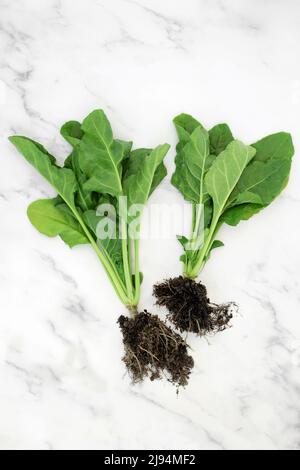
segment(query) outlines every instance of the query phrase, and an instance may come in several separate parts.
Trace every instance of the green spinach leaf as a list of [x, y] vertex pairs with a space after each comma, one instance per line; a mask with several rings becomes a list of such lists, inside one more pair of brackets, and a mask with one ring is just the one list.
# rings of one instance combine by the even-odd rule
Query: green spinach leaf
[[207, 170], [212, 163], [209, 151], [209, 134], [203, 127], [197, 127], [190, 136], [188, 141], [176, 156], [176, 170], [172, 177], [172, 183], [183, 195], [186, 200], [199, 204], [204, 203], [207, 198], [207, 193], [204, 184], [204, 177]]
[[81, 126], [81, 123], [77, 121], [69, 121], [62, 126], [61, 130], [61, 134], [65, 139], [72, 147], [76, 147], [81, 140], [82, 140], [84, 133]]
[[233, 141], [234, 139], [230, 129], [228, 125], [224, 123], [215, 126], [209, 131], [210, 153], [217, 156], [223, 151], [225, 150], [229, 143]]
[[93, 112], [83, 121], [82, 128], [84, 135], [78, 147], [79, 155], [79, 160], [82, 170], [89, 179], [85, 182], [84, 186], [86, 190], [109, 194], [113, 196], [118, 196], [122, 194], [122, 168], [121, 163], [126, 155], [126, 148], [120, 141], [114, 140], [112, 130], [109, 121], [102, 110], [97, 110]]
[[77, 245], [90, 243], [77, 220], [74, 217], [72, 213], [66, 204], [62, 204], [56, 205], [56, 201], [53, 199], [41, 199], [30, 204], [27, 213], [30, 221], [35, 228], [41, 233], [50, 237], [60, 236], [65, 243], [71, 248]]
[[74, 206], [74, 194], [77, 188], [77, 184], [75, 176], [72, 170], [67, 168], [62, 168], [56, 165], [56, 161], [54, 157], [44, 150], [41, 145], [28, 138], [20, 136], [14, 136], [9, 138], [9, 139], [26, 159], [30, 163], [40, 172], [57, 191], [60, 195], [69, 205]]
[[131, 165], [129, 166], [123, 182], [124, 192], [128, 199], [128, 207], [137, 204], [144, 205], [147, 201], [151, 194], [166, 174], [165, 168], [163, 165], [163, 160], [169, 149], [168, 143], [157, 147], [149, 152], [148, 150], [144, 149], [134, 152], [131, 157]]
[[205, 180], [206, 187], [208, 192], [212, 198], [213, 202], [213, 216], [212, 225], [216, 224], [224, 209], [233, 190], [237, 184], [243, 172], [248, 164], [255, 154], [255, 148], [245, 145], [241, 142], [236, 140], [231, 142], [223, 152], [216, 159], [208, 171]]

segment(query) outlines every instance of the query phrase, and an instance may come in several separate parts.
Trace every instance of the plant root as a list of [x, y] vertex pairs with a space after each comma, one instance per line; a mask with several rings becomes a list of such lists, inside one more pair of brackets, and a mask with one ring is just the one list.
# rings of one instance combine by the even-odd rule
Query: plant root
[[238, 307], [233, 302], [219, 305], [211, 303], [207, 295], [206, 287], [202, 284], [191, 279], [180, 276], [175, 278], [172, 278], [154, 286], [153, 294], [156, 298], [156, 304], [160, 306], [164, 306], [168, 309], [169, 313], [167, 317], [180, 332], [192, 332], [201, 336], [215, 333], [223, 331], [229, 327], [230, 321], [233, 317], [232, 311]]
[[188, 347], [185, 341], [169, 327], [156, 315], [152, 315], [146, 311], [136, 314], [133, 318], [129, 318], [123, 315], [119, 317], [118, 321], [123, 337], [123, 341], [125, 353], [122, 359], [126, 366], [133, 383], [137, 383], [143, 381], [147, 376], [152, 381], [157, 379], [161, 379], [163, 375], [166, 375], [169, 381], [176, 386], [184, 386], [188, 384], [189, 377], [194, 364], [193, 358], [188, 353]]

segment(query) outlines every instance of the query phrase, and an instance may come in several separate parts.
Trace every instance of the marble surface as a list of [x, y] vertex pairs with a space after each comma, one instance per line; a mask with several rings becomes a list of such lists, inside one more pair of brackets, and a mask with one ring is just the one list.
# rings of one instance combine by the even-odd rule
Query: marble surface
[[[300, 167], [298, 151], [300, 147], [300, 3], [296, 0], [185, 0], [20, 0], [16, 2], [0, 0], [0, 317], [0, 449], [296, 449], [300, 447], [300, 302], [299, 289]], [[170, 173], [173, 169], [175, 133], [170, 120], [175, 114], [183, 111], [196, 115], [207, 127], [221, 121], [227, 121], [240, 139], [251, 142], [269, 133], [285, 129], [293, 134], [296, 151], [290, 183], [282, 196], [268, 209], [236, 228], [225, 227], [221, 232], [225, 247], [214, 254], [201, 276], [215, 301], [235, 300], [241, 307], [233, 328], [207, 341], [189, 337], [197, 366], [188, 387], [177, 396], [174, 388], [165, 381], [132, 386], [121, 364], [122, 347], [116, 321], [123, 308], [115, 296], [98, 261], [87, 246], [69, 250], [59, 239], [47, 239], [33, 229], [26, 218], [26, 207], [33, 199], [53, 194], [47, 183], [21, 158], [7, 141], [9, 135], [16, 132], [37, 138], [61, 159], [69, 149], [59, 136], [58, 127], [68, 119], [80, 119], [93, 109], [105, 108], [119, 138], [134, 138], [136, 145], [150, 146], [168, 140], [173, 146], [167, 160]], [[180, 272], [179, 247], [174, 238], [168, 242], [146, 241], [142, 243], [142, 266], [148, 268], [140, 304], [155, 311], [150, 287], [155, 281]], [[166, 180], [160, 190], [168, 204], [181, 198]]]

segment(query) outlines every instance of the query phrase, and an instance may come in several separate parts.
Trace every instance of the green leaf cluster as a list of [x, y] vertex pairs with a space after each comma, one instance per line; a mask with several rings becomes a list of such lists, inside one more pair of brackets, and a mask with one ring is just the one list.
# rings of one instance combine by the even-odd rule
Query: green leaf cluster
[[[288, 181], [294, 149], [291, 135], [285, 132], [280, 132], [270, 135], [250, 145], [246, 145], [233, 137], [231, 130], [227, 124], [218, 124], [208, 131], [192, 116], [185, 114], [181, 114], [174, 119], [179, 141], [176, 148], [177, 152], [175, 161], [176, 169], [172, 177], [172, 183], [192, 205], [193, 219], [190, 239], [181, 238], [180, 241], [184, 248], [184, 254], [181, 258], [184, 264], [184, 273], [191, 278], [197, 277], [210, 255], [212, 249], [223, 245], [216, 237], [223, 223], [235, 226], [242, 220], [246, 220], [266, 207], [278, 196], [285, 187]], [[204, 242], [199, 246], [200, 238]]]
[[[138, 304], [140, 293], [140, 284], [142, 276], [139, 270], [139, 237], [132, 238], [129, 232], [129, 224], [133, 218], [126, 209], [121, 210], [119, 200], [126, 195], [129, 209], [132, 204], [146, 204], [147, 200], [166, 174], [166, 169], [163, 160], [169, 149], [167, 144], [161, 145], [153, 149], [140, 149], [132, 150], [132, 143], [120, 140], [114, 138], [111, 126], [103, 110], [95, 110], [85, 118], [83, 122], [71, 121], [62, 126], [61, 135], [73, 147], [62, 168], [58, 165], [55, 158], [40, 144], [26, 137], [13, 135], [10, 140], [30, 164], [34, 166], [39, 172], [53, 187], [57, 193], [56, 198], [36, 200], [28, 207], [28, 217], [35, 228], [40, 232], [50, 237], [59, 236], [70, 248], [82, 244], [90, 244], [96, 252], [121, 301], [133, 309]], [[108, 203], [114, 207], [116, 215], [114, 219], [115, 229], [114, 235], [101, 240], [97, 235], [97, 227], [103, 216], [97, 209], [101, 203]]]

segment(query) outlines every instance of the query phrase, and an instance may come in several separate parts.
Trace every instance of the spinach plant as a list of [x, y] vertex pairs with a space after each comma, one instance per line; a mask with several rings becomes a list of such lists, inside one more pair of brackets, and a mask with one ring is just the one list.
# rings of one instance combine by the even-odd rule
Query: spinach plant
[[143, 148], [132, 150], [132, 143], [120, 140], [114, 138], [109, 121], [102, 110], [96, 110], [87, 116], [82, 124], [76, 121], [67, 122], [61, 129], [62, 135], [72, 147], [72, 151], [65, 161], [63, 167], [59, 166], [53, 156], [40, 144], [23, 136], [14, 136], [9, 139], [23, 155], [48, 181], [59, 194], [54, 198], [37, 200], [28, 207], [28, 217], [37, 230], [50, 237], [59, 236], [70, 248], [82, 244], [90, 244], [95, 251], [122, 303], [127, 306], [132, 315], [128, 317], [121, 315], [118, 320], [122, 335], [125, 353], [122, 359], [134, 383], [139, 382], [149, 376], [152, 381], [168, 374], [169, 381], [178, 386], [187, 384], [189, 376], [194, 364], [184, 340], [154, 314], [137, 311], [142, 277], [139, 266], [139, 243], [140, 221], [143, 208], [152, 193], [167, 174], [163, 161], [170, 145], [165, 144], [152, 149]]
[[177, 146], [176, 169], [171, 182], [191, 205], [193, 214], [190, 238], [178, 237], [184, 251], [182, 257], [184, 277], [155, 286], [154, 292], [159, 304], [167, 306], [171, 313], [171, 318], [180, 329], [199, 332], [223, 329], [231, 317], [228, 311], [228, 306], [215, 306], [208, 303], [205, 286], [190, 282], [199, 276], [213, 249], [224, 245], [216, 238], [224, 223], [235, 226], [242, 220], [246, 220], [266, 207], [280, 194], [287, 184], [294, 150], [291, 135], [283, 131], [270, 135], [250, 145], [246, 145], [233, 137], [231, 130], [227, 124], [218, 124], [208, 131], [193, 116], [182, 114], [173, 119], [179, 139]]
[[204, 267], [212, 249], [224, 245], [215, 239], [223, 224], [236, 225], [242, 220], [246, 220], [270, 204], [283, 189], [287, 183], [294, 151], [290, 134], [282, 132], [268, 136], [250, 146], [234, 139], [230, 129], [227, 124], [219, 124], [208, 131], [197, 121], [191, 116], [183, 114], [176, 117], [174, 121], [179, 139], [176, 158], [176, 170], [172, 178], [172, 183], [192, 205], [193, 214], [192, 239], [183, 241], [183, 246], [193, 247], [193, 242], [200, 239], [201, 217], [204, 222], [204, 242], [202, 246], [194, 250], [186, 249], [182, 260], [184, 264], [184, 272], [187, 277], [196, 278]]
[[[95, 110], [85, 118], [82, 124], [75, 121], [68, 122], [61, 128], [61, 134], [72, 147], [72, 151], [66, 159], [63, 168], [58, 165], [55, 158], [40, 144], [26, 137], [20, 136], [9, 137], [11, 141], [30, 164], [34, 166], [54, 188], [58, 194], [56, 198], [36, 200], [28, 207], [28, 216], [31, 222], [38, 231], [50, 237], [59, 236], [71, 248], [80, 244], [90, 244], [95, 251], [122, 303], [132, 310], [136, 310], [140, 295], [141, 274], [139, 268], [139, 219], [137, 219], [137, 235], [133, 237], [130, 232], [129, 225], [133, 218], [128, 209], [135, 204], [145, 205], [149, 197], [165, 176], [166, 172], [163, 160], [170, 146], [165, 144], [152, 149], [140, 149], [132, 150], [132, 143], [115, 139], [109, 122], [103, 110]], [[96, 210], [100, 205], [105, 203], [115, 208], [115, 234], [102, 239], [97, 238], [97, 226], [106, 215]]]

